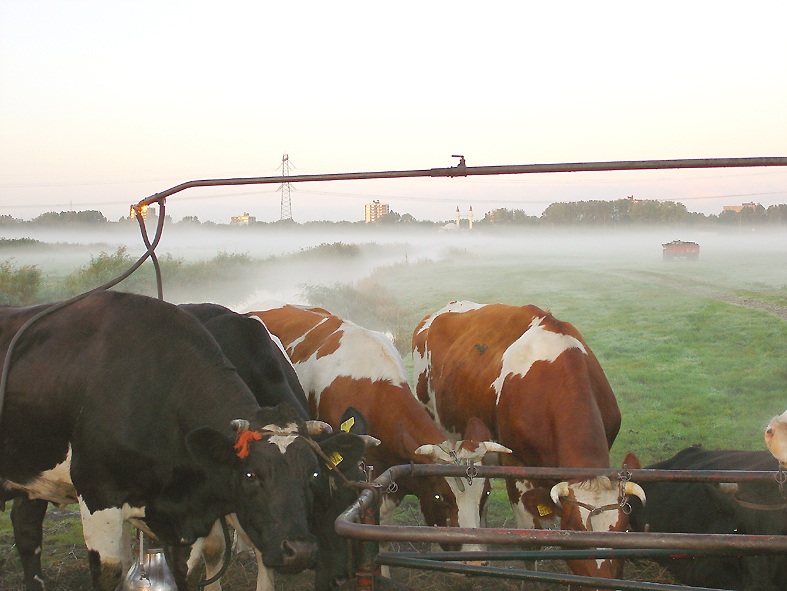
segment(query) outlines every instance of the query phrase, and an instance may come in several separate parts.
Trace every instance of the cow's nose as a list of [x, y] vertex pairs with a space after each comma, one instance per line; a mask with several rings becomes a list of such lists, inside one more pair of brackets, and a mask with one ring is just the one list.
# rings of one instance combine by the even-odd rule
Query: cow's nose
[[284, 540], [281, 544], [284, 565], [282, 570], [291, 573], [299, 572], [312, 566], [314, 562], [317, 549], [317, 545], [311, 542]]

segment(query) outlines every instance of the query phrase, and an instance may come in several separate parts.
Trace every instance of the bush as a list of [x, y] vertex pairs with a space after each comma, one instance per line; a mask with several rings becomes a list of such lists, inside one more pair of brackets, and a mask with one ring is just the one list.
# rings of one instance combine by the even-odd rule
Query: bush
[[0, 303], [7, 305], [31, 305], [42, 283], [42, 271], [35, 266], [27, 265], [17, 269], [11, 260], [0, 261]]
[[411, 342], [411, 320], [408, 313], [398, 303], [379, 283], [371, 281], [362, 281], [357, 285], [336, 283], [330, 286], [320, 285], [306, 285], [302, 287], [302, 294], [311, 305], [321, 307], [342, 318], [353, 322], [365, 328], [385, 333], [390, 337], [400, 354], [404, 356], [410, 352]]

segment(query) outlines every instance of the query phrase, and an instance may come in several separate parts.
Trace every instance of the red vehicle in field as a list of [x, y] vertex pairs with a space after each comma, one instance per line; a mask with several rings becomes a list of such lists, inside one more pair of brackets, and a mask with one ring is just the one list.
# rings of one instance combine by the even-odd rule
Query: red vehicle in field
[[678, 240], [676, 240], [669, 243], [663, 244], [663, 260], [667, 261], [678, 260], [698, 260], [700, 247], [697, 243]]

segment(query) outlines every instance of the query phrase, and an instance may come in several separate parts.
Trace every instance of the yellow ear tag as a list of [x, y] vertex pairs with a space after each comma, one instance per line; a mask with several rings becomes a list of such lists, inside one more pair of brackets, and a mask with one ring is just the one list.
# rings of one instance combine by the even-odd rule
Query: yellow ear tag
[[537, 509], [540, 517], [543, 517], [552, 513], [552, 512], [551, 508], [543, 504], [538, 504]]
[[333, 452], [328, 458], [332, 464], [332, 466], [337, 466], [342, 462], [343, 458], [338, 452]]
[[351, 417], [348, 419], [340, 425], [340, 430], [345, 432], [349, 432], [353, 425], [354, 425], [355, 421], [354, 417]]

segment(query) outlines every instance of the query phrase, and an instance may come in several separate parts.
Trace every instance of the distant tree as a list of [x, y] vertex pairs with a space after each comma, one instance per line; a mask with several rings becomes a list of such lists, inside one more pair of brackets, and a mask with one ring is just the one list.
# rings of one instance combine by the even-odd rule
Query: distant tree
[[654, 224], [671, 223], [681, 223], [689, 221], [692, 216], [683, 204], [670, 201], [661, 202], [654, 200], [647, 200], [637, 201], [630, 199], [621, 199], [613, 201], [603, 201], [595, 200], [583, 202], [554, 203], [547, 207], [542, 214], [541, 223], [564, 225], [572, 225], [576, 224], [602, 226], [635, 223], [650, 223]]
[[401, 215], [400, 219], [400, 223], [409, 224], [414, 224], [418, 223], [418, 221], [415, 217], [408, 213], [406, 213]]
[[20, 220], [18, 220], [9, 215], [0, 215], [0, 226], [8, 226], [20, 224]]
[[49, 212], [40, 215], [32, 220], [32, 223], [48, 225], [90, 224], [100, 224], [107, 223], [107, 220], [100, 211], [91, 210], [76, 212], [77, 211]]
[[746, 206], [742, 207], [741, 211], [737, 212], [733, 210], [724, 210], [719, 216], [719, 222], [731, 225], [746, 225], [744, 226], [758, 225], [768, 221], [768, 216], [765, 209], [762, 205], [758, 204], [755, 206]]
[[580, 204], [572, 202], [562, 203], [551, 203], [543, 212], [541, 218], [541, 223], [560, 225], [571, 225], [581, 223], [583, 218], [583, 213]]
[[197, 216], [185, 216], [177, 223], [188, 225], [188, 224], [199, 225], [200, 223]]
[[787, 204], [770, 205], [766, 211], [766, 216], [768, 224], [787, 224]]
[[383, 225], [390, 224], [394, 224], [399, 222], [401, 218], [400, 214], [394, 211], [390, 211], [383, 215], [378, 218], [377, 223]]
[[499, 208], [486, 213], [482, 221], [484, 223], [499, 225], [528, 225], [537, 224], [539, 220], [534, 216], [528, 216], [523, 209], [516, 209], [510, 210], [506, 208]]

